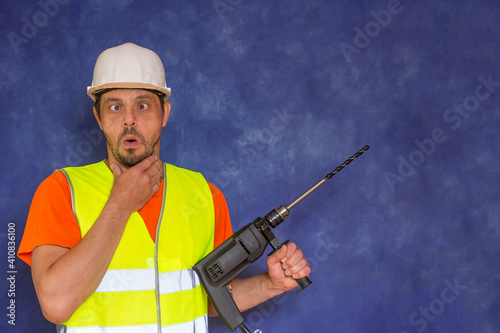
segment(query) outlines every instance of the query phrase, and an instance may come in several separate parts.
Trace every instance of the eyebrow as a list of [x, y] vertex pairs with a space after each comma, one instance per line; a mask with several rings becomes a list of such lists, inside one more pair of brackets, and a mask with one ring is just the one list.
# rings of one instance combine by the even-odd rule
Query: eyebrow
[[[123, 100], [124, 99], [113, 97], [109, 97], [103, 100], [103, 104], [111, 102], [122, 102]], [[140, 95], [135, 98], [134, 100], [139, 100], [143, 99], [154, 100], [152, 96], [144, 94], [145, 95]]]
[[122, 99], [116, 98], [111, 98], [109, 97], [103, 100], [103, 104], [105, 104], [111, 102], [118, 102], [122, 101]]
[[150, 95], [140, 95], [136, 97], [135, 100], [141, 99], [145, 99], [154, 100], [154, 97]]

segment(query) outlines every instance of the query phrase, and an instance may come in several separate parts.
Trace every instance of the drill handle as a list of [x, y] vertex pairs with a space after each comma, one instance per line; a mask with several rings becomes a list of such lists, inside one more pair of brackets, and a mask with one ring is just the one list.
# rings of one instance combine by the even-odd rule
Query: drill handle
[[221, 286], [216, 287], [210, 286], [205, 286], [207, 293], [210, 297], [210, 299], [220, 317], [224, 322], [228, 328], [232, 331], [243, 324], [245, 320], [234, 301], [230, 284], [226, 284]]
[[300, 289], [295, 293], [297, 294], [299, 293], [306, 288], [311, 284], [312, 284], [312, 282], [307, 276], [302, 278], [296, 279], [295, 279], [299, 285], [300, 287]]

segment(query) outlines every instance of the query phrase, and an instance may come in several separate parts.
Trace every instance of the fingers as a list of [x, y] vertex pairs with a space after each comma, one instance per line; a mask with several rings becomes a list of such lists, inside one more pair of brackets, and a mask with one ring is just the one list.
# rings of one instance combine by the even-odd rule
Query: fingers
[[284, 245], [285, 249], [284, 254], [280, 261], [281, 261], [282, 268], [285, 272], [285, 276], [292, 277], [296, 279], [301, 278], [307, 276], [310, 272], [310, 266], [305, 258], [301, 249], [299, 249], [295, 243], [289, 243]]
[[152, 192], [155, 193], [159, 190], [162, 180], [164, 177], [164, 173], [163, 168], [164, 166], [162, 162], [160, 161], [159, 160], [160, 163], [158, 167], [159, 168], [155, 168], [155, 172], [151, 178], [151, 183], [153, 187], [152, 188]]
[[161, 175], [160, 179], [163, 174], [163, 162], [156, 156], [154, 155], [147, 158], [140, 163], [143, 171], [148, 173], [151, 178], [154, 178], [157, 174]]
[[163, 178], [163, 162], [155, 155], [153, 155], [143, 160], [132, 168], [135, 168], [142, 173], [143, 173], [149, 177], [150, 184], [154, 187], [157, 183], [159, 189], [159, 184]]
[[123, 172], [119, 165], [114, 163], [110, 165], [110, 169], [111, 169], [113, 174], [115, 178], [121, 175]]
[[138, 162], [137, 167], [144, 171], [148, 170], [155, 162], [159, 160], [157, 156], [155, 155], [153, 155], [146, 158], [139, 163]]
[[114, 180], [112, 192], [117, 199], [123, 202], [128, 202], [134, 211], [140, 209], [160, 188], [163, 177], [163, 163], [158, 157], [153, 155], [145, 159], [134, 166], [126, 169], [117, 163], [112, 163], [110, 166], [114, 176]]
[[287, 246], [286, 245], [282, 245], [282, 247], [267, 258], [268, 263], [271, 265], [281, 265], [282, 263], [283, 258], [286, 258], [287, 248]]
[[154, 186], [158, 185], [158, 189], [164, 175], [163, 169], [164, 163], [160, 160], [156, 160], [147, 171], [149, 175], [151, 180], [151, 184]]

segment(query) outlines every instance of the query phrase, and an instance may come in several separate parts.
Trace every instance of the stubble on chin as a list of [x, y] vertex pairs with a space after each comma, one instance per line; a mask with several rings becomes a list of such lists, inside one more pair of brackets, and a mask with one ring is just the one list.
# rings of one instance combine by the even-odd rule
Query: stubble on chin
[[150, 156], [154, 155], [155, 147], [159, 144], [160, 136], [153, 139], [153, 144], [149, 145], [144, 142], [144, 138], [140, 137], [139, 140], [141, 145], [144, 147], [145, 151], [141, 154], [136, 154], [137, 148], [123, 148], [124, 152], [123, 154], [120, 150], [121, 143], [120, 138], [117, 143], [112, 143], [109, 139], [107, 135], [105, 135], [106, 140], [108, 148], [115, 160], [124, 166], [129, 168], [139, 163]]

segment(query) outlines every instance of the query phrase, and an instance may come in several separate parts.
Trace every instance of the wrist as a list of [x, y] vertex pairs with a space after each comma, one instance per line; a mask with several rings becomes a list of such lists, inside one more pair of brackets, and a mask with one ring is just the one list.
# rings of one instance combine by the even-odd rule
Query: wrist
[[272, 298], [286, 292], [281, 286], [273, 282], [271, 278], [268, 273], [265, 273], [260, 276], [262, 277], [261, 284], [261, 291], [267, 295], [271, 298]]
[[126, 197], [122, 197], [120, 193], [113, 194], [113, 192], [108, 199], [103, 209], [103, 213], [112, 216], [115, 221], [128, 220], [130, 216], [134, 211], [131, 207], [133, 206], [128, 202]]

